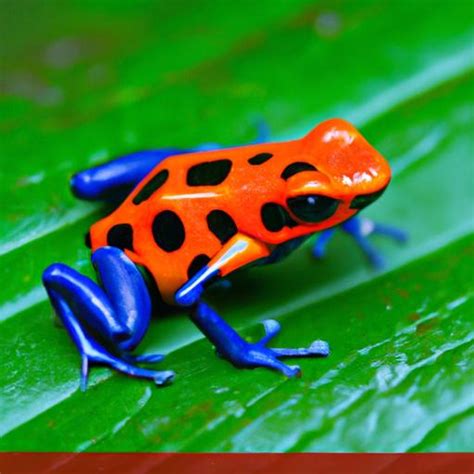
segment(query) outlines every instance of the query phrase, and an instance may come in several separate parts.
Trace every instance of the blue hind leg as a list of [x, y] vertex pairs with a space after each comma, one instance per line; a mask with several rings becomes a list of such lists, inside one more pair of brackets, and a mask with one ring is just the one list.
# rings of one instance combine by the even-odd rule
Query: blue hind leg
[[[157, 385], [162, 385], [172, 380], [174, 373], [170, 371], [157, 371], [133, 366], [132, 362], [147, 362], [160, 360], [163, 356], [132, 356], [128, 353], [140, 342], [149, 326], [151, 311], [150, 297], [140, 272], [122, 251], [116, 248], [104, 247], [94, 252], [92, 260], [102, 284], [103, 289], [91, 280], [65, 265], [58, 263], [52, 265], [46, 269], [43, 275], [43, 281], [55, 310], [80, 352], [82, 361], [81, 380], [81, 389], [86, 389], [89, 365], [93, 363], [105, 365], [132, 376], [153, 379]], [[109, 351], [106, 346], [111, 348], [113, 352]]]
[[[123, 156], [101, 165], [76, 173], [71, 180], [71, 188], [74, 195], [81, 199], [94, 201], [99, 200], [118, 202], [122, 201], [151, 170], [164, 160], [174, 155], [203, 151], [215, 150], [222, 147], [216, 143], [205, 143], [189, 149], [167, 148], [141, 151]], [[259, 121], [257, 125], [257, 137], [254, 143], [261, 143], [267, 141], [269, 136], [269, 131], [265, 122]]]
[[124, 156], [98, 166], [76, 173], [71, 180], [71, 189], [75, 196], [81, 199], [95, 201], [93, 200], [118, 201], [123, 200], [133, 189], [154, 167], [167, 158], [174, 155], [190, 152], [194, 150], [183, 150], [172, 148], [162, 148], [164, 149], [142, 151]]
[[[390, 238], [400, 243], [406, 242], [408, 238], [407, 234], [403, 231], [395, 227], [379, 224], [370, 220], [356, 216], [343, 223], [340, 228], [351, 236], [364, 253], [371, 264], [374, 268], [379, 269], [383, 268], [385, 264], [384, 258], [380, 253], [370, 242], [368, 236], [379, 234]], [[318, 237], [313, 248], [313, 256], [317, 258], [321, 258], [325, 255], [327, 245], [335, 233], [334, 228], [322, 232]]]

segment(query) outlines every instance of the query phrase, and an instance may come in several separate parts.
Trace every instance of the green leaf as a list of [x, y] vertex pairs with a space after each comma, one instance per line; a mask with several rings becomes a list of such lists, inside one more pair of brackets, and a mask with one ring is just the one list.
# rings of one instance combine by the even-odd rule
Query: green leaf
[[[0, 372], [0, 450], [88, 451], [471, 451], [474, 412], [472, 359], [474, 180], [472, 15], [469, 2], [452, 2], [448, 10], [442, 2], [263, 2], [241, 1], [184, 1], [172, 3], [98, 2], [10, 2], [2, 21], [8, 42], [1, 45], [3, 95], [0, 106], [2, 172], [0, 176], [0, 343], [3, 356]], [[291, 381], [265, 369], [239, 370], [215, 356], [211, 346], [182, 314], [157, 315], [141, 349], [170, 354], [159, 366], [177, 371], [173, 386], [159, 389], [148, 382], [130, 379], [103, 368], [93, 368], [88, 392], [79, 391], [79, 356], [64, 330], [54, 325], [52, 310], [41, 285], [41, 271], [56, 260], [93, 276], [83, 238], [88, 226], [107, 211], [99, 205], [76, 202], [70, 195], [67, 179], [77, 170], [137, 149], [173, 145], [184, 146], [213, 141], [230, 145], [252, 141], [259, 118], [267, 120], [276, 139], [300, 136], [321, 119], [336, 115], [351, 119], [390, 161], [395, 176], [385, 196], [367, 210], [366, 216], [406, 228], [412, 238], [403, 248], [383, 240], [374, 241], [390, 262], [384, 274], [373, 273], [349, 237], [337, 234], [323, 262], [313, 262], [307, 245], [282, 263], [235, 276], [233, 289], [209, 291], [208, 301], [246, 337], [255, 340], [263, 334], [259, 320], [276, 317], [282, 324], [279, 346], [303, 346], [318, 338], [330, 341], [333, 353], [325, 360], [302, 360], [303, 378]]]

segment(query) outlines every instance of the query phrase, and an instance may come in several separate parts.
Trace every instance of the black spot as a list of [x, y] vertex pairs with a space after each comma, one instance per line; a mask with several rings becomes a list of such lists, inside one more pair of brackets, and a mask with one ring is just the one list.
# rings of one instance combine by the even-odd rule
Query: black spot
[[185, 239], [185, 232], [183, 224], [181, 220], [176, 213], [168, 210], [160, 213], [155, 217], [152, 226], [152, 231], [154, 239], [158, 246], [167, 252], [177, 251], [183, 244]]
[[211, 259], [207, 255], [203, 254], [199, 254], [193, 259], [188, 268], [187, 273], [189, 279], [190, 279], [197, 273], [206, 265], [208, 264]]
[[266, 229], [272, 232], [278, 232], [286, 226], [291, 227], [298, 225], [291, 217], [284, 207], [276, 203], [267, 203], [262, 206], [261, 215], [262, 221]]
[[256, 155], [249, 159], [248, 158], [248, 162], [252, 165], [259, 165], [264, 163], [274, 156], [270, 153], [261, 153]]
[[351, 202], [350, 207], [352, 209], [356, 209], [360, 210], [366, 207], [372, 203], [380, 197], [384, 192], [386, 187], [374, 193], [364, 194], [356, 196]]
[[228, 159], [223, 159], [214, 161], [201, 163], [193, 166], [190, 168], [187, 174], [187, 184], [190, 186], [213, 186], [222, 183], [228, 175], [232, 166], [232, 162]]
[[298, 173], [305, 171], [317, 171], [317, 168], [309, 163], [303, 162], [294, 162], [286, 167], [283, 171], [280, 177], [286, 180], [288, 179], [292, 176]]
[[164, 169], [166, 170], [162, 170], [150, 179], [133, 199], [133, 203], [137, 205], [146, 200], [157, 190], [165, 183], [168, 178], [169, 174], [168, 170]]
[[129, 224], [118, 224], [109, 229], [107, 236], [107, 241], [108, 245], [122, 249], [122, 250], [127, 249], [133, 251], [133, 227]]
[[89, 248], [91, 248], [92, 247], [91, 242], [91, 237], [90, 232], [88, 232], [84, 235], [84, 239], [85, 245]]
[[223, 244], [236, 234], [238, 230], [236, 225], [233, 219], [225, 212], [221, 210], [213, 210], [208, 214], [207, 219], [207, 223], [210, 230], [220, 241]]

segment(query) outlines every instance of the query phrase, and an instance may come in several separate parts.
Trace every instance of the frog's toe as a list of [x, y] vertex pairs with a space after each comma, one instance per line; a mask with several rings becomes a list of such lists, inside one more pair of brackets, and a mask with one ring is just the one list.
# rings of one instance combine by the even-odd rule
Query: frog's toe
[[387, 225], [374, 222], [371, 222], [372, 226], [373, 226], [372, 231], [373, 234], [377, 234], [389, 237], [398, 242], [402, 244], [407, 242], [409, 240], [409, 236], [407, 232], [394, 226]]
[[265, 336], [260, 340], [258, 344], [263, 346], [267, 343], [277, 335], [279, 334], [281, 328], [279, 322], [275, 320], [270, 319], [268, 320], [264, 320], [262, 323], [264, 327], [265, 332]]
[[376, 270], [381, 270], [386, 267], [386, 262], [381, 252], [376, 249], [366, 238], [361, 238], [357, 240], [359, 248], [363, 251], [371, 266]]
[[330, 351], [328, 343], [325, 341], [320, 340], [316, 340], [307, 348], [297, 348], [293, 349], [289, 348], [272, 348], [271, 351], [278, 357], [326, 357], [329, 355]]
[[335, 233], [335, 229], [331, 228], [324, 231], [319, 234], [315, 242], [312, 250], [312, 254], [314, 258], [318, 259], [322, 259], [325, 255], [327, 246], [330, 241]]
[[[327, 342], [322, 340], [316, 340], [307, 348], [286, 349], [276, 348], [268, 348], [272, 353], [278, 357], [325, 357], [329, 355], [329, 346]], [[279, 322], [275, 320], [265, 320], [263, 323], [265, 331], [265, 335], [257, 344], [258, 346], [265, 347], [269, 341], [279, 334], [281, 328]]]
[[126, 360], [133, 363], [147, 363], [151, 364], [161, 362], [165, 357], [165, 355], [156, 353], [157, 354], [142, 354], [138, 355], [130, 354], [124, 354], [122, 357]]
[[[86, 344], [80, 345], [79, 350], [81, 354], [82, 361], [80, 386], [82, 391], [86, 391], [89, 369], [92, 364], [107, 366], [117, 371], [133, 377], [152, 379], [158, 385], [164, 385], [172, 381], [174, 376], [174, 372], [168, 370], [162, 371], [151, 370], [146, 368], [139, 367], [132, 365], [131, 360], [126, 357], [117, 357], [108, 351], [98, 343], [91, 339], [83, 341]], [[159, 356], [155, 354], [151, 358]]]
[[262, 367], [266, 367], [280, 372], [289, 378], [296, 377], [301, 375], [300, 367], [296, 365], [291, 366], [286, 364], [279, 360], [278, 355], [271, 349], [263, 347], [259, 344], [249, 344], [247, 348], [238, 355], [233, 361], [234, 365], [241, 367], [253, 368]]
[[321, 357], [325, 357], [329, 355], [330, 351], [329, 345], [326, 341], [320, 340], [315, 340], [310, 346], [308, 349], [309, 354], [315, 356]]
[[157, 371], [155, 376], [153, 379], [156, 385], [158, 386], [162, 386], [166, 385], [170, 383], [174, 380], [175, 375], [175, 371], [166, 370], [168, 371]]
[[285, 364], [276, 358], [274, 361], [274, 365], [269, 364], [269, 367], [280, 372], [288, 378], [301, 377], [301, 370], [299, 366], [297, 365], [289, 365]]
[[266, 347], [267, 343], [280, 333], [280, 324], [275, 320], [265, 320], [263, 323], [265, 331], [265, 336], [258, 342], [250, 346], [244, 354], [243, 361], [247, 364], [272, 368], [281, 372], [288, 377], [292, 377], [299, 376], [301, 372], [299, 366], [290, 366], [283, 363], [278, 359], [286, 357], [325, 357], [329, 355], [329, 346], [327, 342], [321, 340], [317, 340], [312, 343], [309, 348], [298, 348], [294, 349], [284, 348], [270, 348]]

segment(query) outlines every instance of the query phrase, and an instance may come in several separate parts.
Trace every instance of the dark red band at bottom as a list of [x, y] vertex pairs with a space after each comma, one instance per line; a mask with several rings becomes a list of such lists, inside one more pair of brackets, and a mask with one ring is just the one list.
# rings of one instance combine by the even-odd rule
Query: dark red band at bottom
[[0, 474], [28, 474], [53, 473], [62, 474], [127, 473], [140, 474], [144, 473], [183, 474], [278, 474], [295, 473], [329, 474], [333, 473], [364, 474], [472, 474], [474, 470], [474, 454], [470, 453], [369, 454], [353, 454], [349, 453], [337, 454], [324, 453], [264, 454], [239, 454], [141, 453], [0, 453]]

